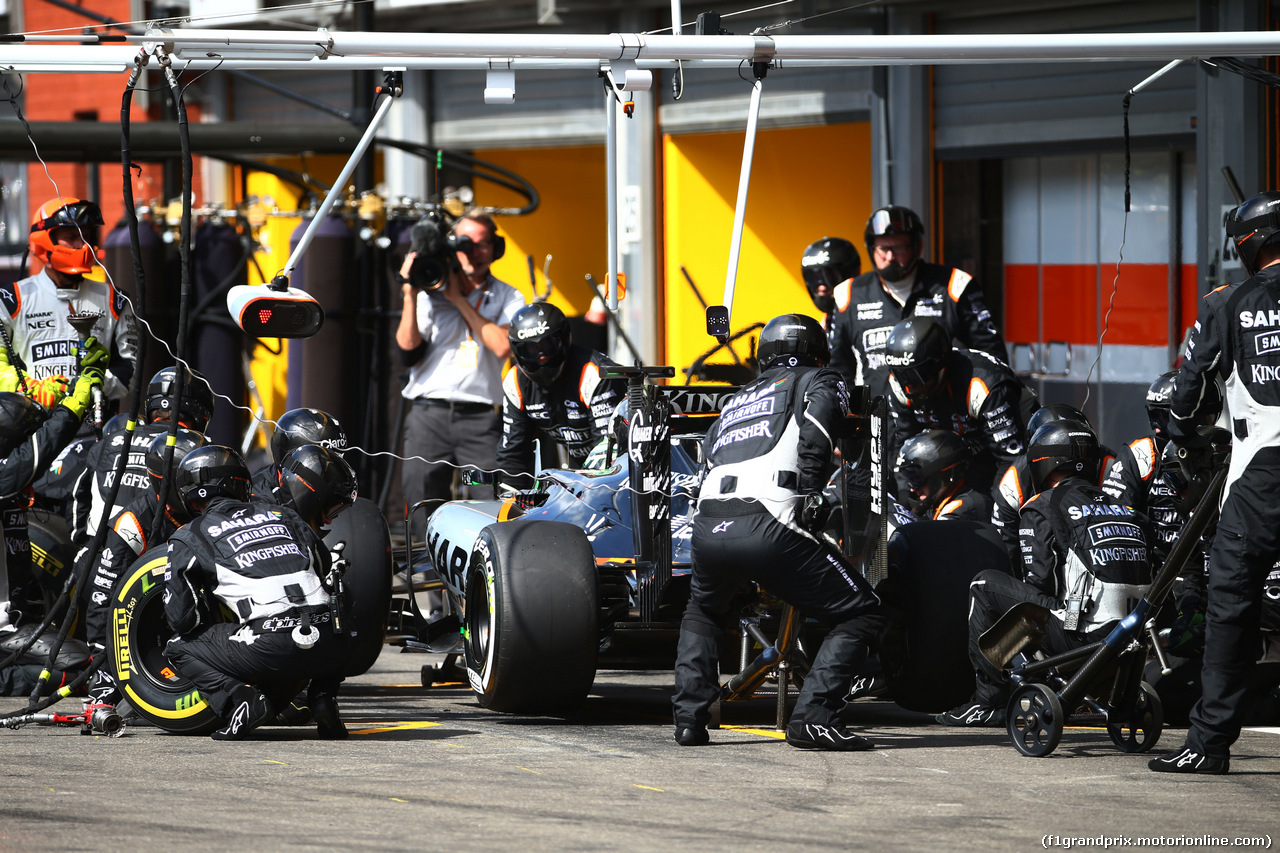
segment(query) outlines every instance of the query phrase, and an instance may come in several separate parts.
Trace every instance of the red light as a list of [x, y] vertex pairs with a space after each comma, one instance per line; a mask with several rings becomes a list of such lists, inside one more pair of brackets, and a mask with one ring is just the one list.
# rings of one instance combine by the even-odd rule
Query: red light
[[265, 324], [269, 321], [273, 313], [271, 309], [264, 308], [259, 310], [258, 314], [260, 323]]

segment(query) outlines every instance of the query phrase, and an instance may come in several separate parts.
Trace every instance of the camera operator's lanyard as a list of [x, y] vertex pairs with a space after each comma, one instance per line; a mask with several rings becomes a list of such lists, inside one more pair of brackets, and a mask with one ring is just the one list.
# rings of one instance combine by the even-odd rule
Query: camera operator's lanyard
[[[463, 317], [467, 338], [459, 344], [457, 362], [459, 369], [468, 373], [475, 371], [478, 367], [479, 349], [479, 344], [474, 338], [470, 326]], [[479, 297], [475, 305], [471, 306], [479, 313], [479, 307], [484, 301], [487, 290], [484, 286], [478, 289]], [[465, 299], [470, 306], [470, 298], [466, 295]]]

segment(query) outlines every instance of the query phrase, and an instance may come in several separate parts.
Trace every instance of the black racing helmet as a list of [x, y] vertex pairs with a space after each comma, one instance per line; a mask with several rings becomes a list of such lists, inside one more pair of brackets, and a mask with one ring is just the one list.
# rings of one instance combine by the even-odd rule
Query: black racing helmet
[[1089, 426], [1060, 422], [1043, 425], [1032, 437], [1026, 454], [1034, 488], [1038, 491], [1044, 490], [1050, 477], [1059, 471], [1068, 477], [1081, 477], [1091, 482], [1097, 482], [1101, 460], [1101, 453], [1095, 433]]
[[[1145, 405], [1152, 430], [1158, 441], [1163, 442], [1171, 439], [1168, 429], [1171, 402], [1176, 382], [1178, 371], [1169, 371], [1158, 377], [1147, 390]], [[1214, 425], [1221, 414], [1223, 406], [1223, 394], [1216, 377], [1205, 376], [1203, 386], [1203, 402], [1199, 409], [1199, 413], [1193, 425], [1197, 427], [1208, 427]]]
[[1091, 428], [1088, 418], [1080, 409], [1068, 404], [1056, 403], [1045, 405], [1035, 411], [1028, 419], [1026, 433], [1029, 437], [1034, 435], [1039, 428], [1050, 423], [1064, 423], [1080, 425]]
[[102, 434], [104, 437], [123, 430], [126, 428], [129, 417], [126, 413], [120, 413], [113, 416], [106, 421], [102, 428]]
[[[201, 432], [205, 430], [212, 415], [214, 404], [214, 396], [208, 381], [188, 370], [183, 387], [183, 395], [179, 405], [179, 421], [185, 427]], [[177, 376], [177, 368], [172, 366], [161, 370], [153, 376], [147, 388], [146, 411], [150, 421], [167, 420], [172, 404], [172, 397]]]
[[825, 366], [830, 356], [826, 332], [818, 321], [805, 315], [795, 314], [785, 314], [774, 318], [767, 323], [761, 332], [758, 343], [757, 358], [762, 371], [778, 365], [793, 367], [802, 365], [811, 366]]
[[[169, 494], [164, 502], [172, 508], [184, 508], [178, 496], [176, 485], [178, 469], [188, 454], [205, 445], [205, 438], [201, 433], [179, 428], [175, 434], [172, 458], [172, 473], [169, 478]], [[164, 458], [166, 445], [169, 439], [168, 433], [161, 433], [154, 436], [149, 443], [146, 455], [146, 466], [153, 487], [158, 495], [165, 472]]]
[[890, 205], [878, 209], [870, 215], [864, 233], [864, 240], [869, 259], [875, 256], [875, 237], [901, 235], [907, 235], [911, 238], [913, 247], [912, 260], [905, 267], [895, 260], [884, 269], [876, 270], [879, 276], [889, 282], [899, 281], [911, 274], [917, 265], [923, 243], [923, 238], [925, 231], [923, 223], [919, 216], [909, 208], [896, 205]]
[[1257, 195], [1242, 202], [1227, 215], [1225, 226], [1227, 234], [1233, 241], [1242, 264], [1251, 275], [1258, 273], [1258, 253], [1265, 246], [1275, 244], [1280, 233], [1280, 192], [1268, 191]]
[[518, 310], [509, 325], [508, 335], [513, 357], [518, 367], [534, 382], [545, 387], [549, 386], [559, 378], [567, 359], [571, 342], [570, 326], [562, 311], [555, 306], [545, 302], [536, 302]]
[[174, 487], [183, 509], [189, 516], [194, 517], [200, 514], [209, 500], [220, 496], [242, 501], [246, 500], [249, 494], [251, 479], [246, 463], [239, 452], [229, 447], [217, 445], [209, 445], [192, 450], [187, 454], [174, 475]]
[[842, 238], [825, 237], [810, 244], [804, 251], [801, 261], [802, 277], [814, 305], [823, 312], [831, 312], [836, 306], [833, 295], [817, 296], [817, 287], [824, 285], [833, 290], [841, 282], [861, 274], [861, 259], [853, 244]]
[[354, 471], [341, 455], [318, 445], [304, 445], [291, 450], [278, 464], [278, 477], [281, 488], [288, 496], [289, 502], [304, 520], [316, 527], [332, 522], [335, 517], [354, 503], [357, 495], [357, 479]]
[[296, 408], [285, 412], [277, 421], [270, 442], [270, 450], [273, 461], [279, 462], [291, 451], [298, 447], [306, 445], [317, 445], [339, 454], [346, 450], [347, 440], [345, 432], [336, 418], [322, 411], [311, 408]]
[[972, 456], [970, 449], [960, 435], [944, 430], [930, 430], [906, 440], [903, 444], [894, 468], [898, 489], [899, 500], [921, 516], [928, 514], [957, 492], [964, 483]]
[[47, 418], [48, 412], [41, 404], [23, 394], [15, 392], [0, 392], [0, 458], [6, 457], [22, 444]]
[[890, 371], [890, 385], [898, 396], [909, 406], [930, 397], [940, 385], [951, 350], [950, 336], [944, 327], [935, 320], [925, 317], [910, 317], [893, 326], [885, 345], [885, 361]]

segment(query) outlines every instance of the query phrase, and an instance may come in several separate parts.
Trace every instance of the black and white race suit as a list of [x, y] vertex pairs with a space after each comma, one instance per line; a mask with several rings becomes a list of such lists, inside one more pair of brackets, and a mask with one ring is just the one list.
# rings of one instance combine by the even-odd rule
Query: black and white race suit
[[[1022, 559], [1019, 536], [1019, 515], [1024, 504], [1036, 493], [1025, 454], [1018, 457], [1002, 474], [992, 495], [994, 503], [990, 521], [997, 529], [1010, 557], [1011, 565], [1015, 568], [1022, 566]], [[1105, 445], [1100, 445], [1099, 485], [1111, 496], [1136, 507], [1132, 500], [1122, 499], [1106, 481], [1118, 458], [1117, 454]]]
[[[104, 538], [102, 549], [96, 553], [87, 548], [82, 549], [76, 560], [88, 562], [88, 567], [76, 567], [86, 571], [88, 600], [85, 611], [86, 640], [95, 655], [105, 651], [110, 631], [111, 602], [125, 573], [149, 547], [159, 547], [180, 527], [180, 522], [166, 511], [161, 522], [157, 541], [149, 540], [160, 504], [157, 492], [148, 490], [137, 497], [122, 511], [113, 517]], [[122, 697], [110, 667], [104, 665], [95, 672], [89, 684], [91, 704], [118, 704]]]
[[979, 649], [978, 640], [1011, 606], [1028, 601], [1043, 606], [1052, 612], [1041, 648], [1051, 654], [1062, 653], [1105, 636], [1136, 604], [1151, 581], [1150, 534], [1147, 519], [1130, 507], [1113, 500], [1097, 486], [1078, 477], [1069, 477], [1050, 489], [1034, 495], [1024, 504], [1020, 520], [1021, 566], [1014, 576], [993, 569], [979, 573], [970, 586], [969, 655], [978, 679], [973, 700], [990, 708], [1003, 706], [1008, 685]]
[[88, 451], [87, 464], [75, 483], [69, 527], [69, 533], [73, 544], [78, 548], [85, 545], [96, 532], [99, 526], [120, 512], [139, 496], [154, 489], [146, 463], [147, 449], [155, 436], [168, 431], [169, 423], [155, 422], [148, 424], [138, 424], [129, 443], [129, 453], [112, 508], [106, 507], [106, 499], [115, 476], [115, 467], [130, 435], [127, 430], [119, 430], [105, 436]]
[[[329, 595], [320, 579], [329, 572], [330, 556], [323, 542], [293, 510], [263, 501], [242, 502], [216, 497], [201, 516], [178, 530], [169, 540], [165, 588], [165, 615], [177, 634], [166, 646], [166, 655], [180, 673], [194, 682], [215, 712], [226, 719], [234, 689], [247, 682], [261, 689], [276, 710], [284, 706], [306, 679], [331, 681], [334, 692], [343, 666], [343, 646], [334, 635]], [[220, 605], [237, 617], [234, 623], [215, 621]]]
[[889, 403], [892, 425], [890, 459], [896, 459], [905, 440], [927, 430], [940, 429], [955, 433], [966, 439], [974, 453], [966, 479], [969, 486], [991, 492], [997, 472], [1014, 463], [1026, 446], [1026, 420], [1038, 405], [1010, 368], [985, 352], [953, 349], [948, 359], [941, 385], [925, 400], [910, 400], [892, 382]]
[[510, 369], [504, 380], [502, 413], [503, 429], [496, 460], [504, 481], [522, 488], [532, 484], [535, 437], [553, 441], [564, 447], [570, 468], [580, 468], [593, 448], [606, 436], [612, 414], [626, 394], [626, 381], [623, 377], [604, 378], [608, 368], [618, 366], [599, 352], [573, 344], [558, 379], [549, 387], [540, 386], [517, 368]]
[[1185, 446], [1204, 442], [1193, 427], [1206, 404], [1205, 387], [1219, 375], [1226, 384], [1225, 406], [1231, 418], [1232, 448], [1217, 530], [1210, 553], [1202, 697], [1193, 710], [1186, 746], [1210, 757], [1225, 757], [1240, 733], [1256, 651], [1265, 580], [1280, 556], [1280, 265], [1271, 265], [1241, 284], [1220, 288], [1204, 296], [1171, 396], [1169, 430], [1174, 441]]
[[82, 421], [64, 406], [56, 405], [43, 424], [0, 461], [0, 518], [3, 524], [4, 546], [0, 553], [0, 612], [0, 624], [5, 624], [8, 618], [5, 612], [11, 599], [40, 598], [34, 586], [31, 570], [31, 556], [27, 514], [30, 500], [26, 490], [46, 469], [63, 448], [72, 441]]
[[1004, 341], [994, 324], [981, 289], [968, 273], [951, 267], [921, 262], [917, 266], [915, 286], [903, 305], [887, 292], [874, 270], [837, 285], [834, 292], [836, 307], [826, 317], [831, 355], [831, 367], [840, 371], [849, 385], [867, 385], [871, 398], [888, 395], [888, 372], [884, 360], [884, 346], [894, 325], [909, 317], [930, 317], [941, 323], [957, 346], [984, 351], [1007, 365], [1008, 357]]
[[799, 524], [798, 506], [804, 495], [821, 492], [832, 469], [832, 453], [848, 408], [847, 391], [838, 373], [828, 369], [798, 366], [769, 368], [726, 403], [703, 443], [707, 472], [700, 491], [692, 535], [692, 572], [690, 600], [683, 619], [677, 655], [674, 712], [676, 725], [707, 725], [710, 707], [719, 694], [717, 640], [733, 594], [744, 581], [753, 580], [803, 612], [836, 625], [818, 651], [793, 714], [793, 721], [830, 725], [845, 701], [853, 674], [885, 628], [878, 599], [853, 565]]

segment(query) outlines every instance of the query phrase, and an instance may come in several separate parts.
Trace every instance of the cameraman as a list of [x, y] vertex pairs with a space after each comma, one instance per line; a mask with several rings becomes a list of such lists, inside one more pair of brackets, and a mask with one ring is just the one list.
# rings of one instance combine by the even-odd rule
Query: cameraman
[[410, 369], [409, 380], [401, 394], [412, 403], [406, 417], [403, 453], [402, 486], [407, 506], [424, 499], [450, 500], [454, 467], [463, 466], [494, 470], [501, 431], [502, 366], [510, 354], [508, 327], [514, 314], [526, 304], [521, 293], [491, 275], [490, 264], [502, 256], [506, 243], [496, 232], [496, 225], [488, 213], [472, 210], [457, 221], [442, 252], [449, 262], [441, 285], [431, 287], [413, 272], [418, 252], [408, 252], [400, 271], [404, 304], [396, 336], [402, 363]]

